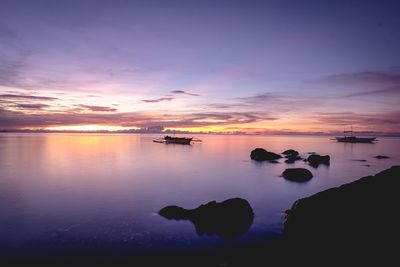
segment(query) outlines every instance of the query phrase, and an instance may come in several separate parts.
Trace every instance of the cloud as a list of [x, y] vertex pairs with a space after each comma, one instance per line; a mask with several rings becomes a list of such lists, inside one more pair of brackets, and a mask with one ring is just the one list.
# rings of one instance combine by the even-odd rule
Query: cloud
[[49, 101], [55, 100], [59, 99], [54, 97], [38, 96], [23, 94], [1, 94], [0, 97], [0, 99], [13, 99], [30, 100], [40, 100]]
[[176, 94], [183, 94], [193, 96], [199, 96], [199, 94], [192, 93], [181, 90], [174, 90], [170, 91], [171, 93]]
[[166, 101], [170, 101], [176, 98], [170, 97], [163, 97], [161, 98], [149, 100], [142, 100], [142, 102], [149, 103], [156, 103]]
[[210, 108], [217, 109], [227, 109], [231, 108], [236, 107], [241, 104], [237, 104], [223, 103], [213, 103], [205, 105]]
[[221, 103], [214, 103], [206, 104], [207, 109], [208, 108], [223, 109], [238, 108], [252, 108], [252, 109], [258, 106], [262, 106], [268, 103], [269, 105], [283, 104], [284, 100], [284, 96], [279, 96], [274, 93], [263, 93], [261, 94], [257, 94], [252, 96], [244, 97], [239, 97], [231, 98], [230, 97], [229, 102]]
[[39, 104], [16, 104], [16, 107], [20, 109], [30, 109], [34, 110], [46, 108], [51, 106], [47, 105], [48, 104], [41, 104], [37, 103]]
[[32, 52], [31, 50], [18, 33], [0, 24], [0, 85], [13, 87], [21, 79], [21, 75], [24, 71], [25, 65], [26, 60], [31, 56]]
[[97, 106], [87, 105], [79, 104], [81, 105], [77, 105], [77, 106], [87, 109], [91, 111], [98, 112], [113, 112], [117, 110], [118, 109], [104, 106]]
[[[388, 127], [392, 129], [397, 131], [399, 130], [398, 125], [400, 125], [400, 112], [373, 113], [371, 114], [363, 114], [351, 112], [336, 112], [331, 113], [317, 113], [314, 118], [321, 123], [347, 127], [351, 125], [358, 125], [363, 128], [371, 130], [375, 130], [379, 129], [386, 130], [381, 127]], [[341, 128], [337, 130], [342, 130]]]
[[242, 124], [260, 121], [271, 120], [276, 120], [276, 118], [271, 116], [265, 112], [213, 112], [198, 113], [178, 114], [160, 114], [140, 112], [116, 113], [84, 113], [80, 111], [72, 111], [53, 113], [43, 113], [30, 114], [19, 111], [7, 110], [0, 107], [0, 128], [5, 129], [32, 128], [43, 128], [52, 126], [79, 125], [97, 124], [130, 127], [137, 127], [141, 128], [146, 127], [161, 126], [169, 128], [197, 127], [219, 125]]
[[260, 94], [257, 94], [252, 96], [246, 97], [242, 97], [234, 98], [234, 99], [246, 104], [255, 104], [264, 103], [270, 101], [276, 101], [281, 98], [274, 93], [264, 93]]
[[332, 75], [324, 77], [316, 81], [319, 82], [333, 84], [378, 84], [382, 85], [395, 84], [400, 84], [400, 74], [396, 74], [374, 71], [365, 71], [367, 72], [362, 72], [342, 74]]
[[361, 92], [357, 92], [346, 95], [343, 97], [350, 97], [369, 96], [381, 96], [385, 95], [390, 96], [397, 96], [397, 98], [400, 94], [400, 86], [393, 86], [391, 87], [375, 90]]

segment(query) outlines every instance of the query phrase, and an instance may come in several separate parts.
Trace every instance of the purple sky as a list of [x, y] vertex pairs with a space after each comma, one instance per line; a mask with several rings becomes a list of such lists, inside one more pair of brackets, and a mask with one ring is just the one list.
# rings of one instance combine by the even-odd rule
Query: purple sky
[[400, 1], [140, 1], [102, 1], [70, 0], [38, 1], [0, 0], [0, 129], [95, 125], [126, 127], [147, 127], [160, 125], [172, 129], [200, 131], [282, 132], [287, 131], [313, 132], [342, 130], [351, 125], [358, 131], [368, 131], [400, 133]]

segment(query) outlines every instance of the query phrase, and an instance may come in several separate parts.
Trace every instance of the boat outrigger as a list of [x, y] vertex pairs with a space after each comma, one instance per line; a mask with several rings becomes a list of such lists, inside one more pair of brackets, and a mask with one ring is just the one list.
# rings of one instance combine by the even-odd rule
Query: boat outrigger
[[168, 135], [158, 139], [153, 140], [153, 142], [160, 143], [171, 144], [169, 143], [176, 144], [181, 144], [190, 145], [192, 141], [195, 142], [200, 142], [202, 141], [198, 139], [194, 139], [193, 137], [190, 138], [186, 137], [182, 137], [168, 136]]
[[[344, 131], [344, 136], [340, 137], [335, 137], [335, 138], [338, 142], [353, 143], [374, 143], [372, 142], [376, 141], [376, 137], [358, 137], [353, 135], [353, 131], [352, 129], [349, 131]], [[346, 135], [346, 133], [350, 133], [350, 135]]]

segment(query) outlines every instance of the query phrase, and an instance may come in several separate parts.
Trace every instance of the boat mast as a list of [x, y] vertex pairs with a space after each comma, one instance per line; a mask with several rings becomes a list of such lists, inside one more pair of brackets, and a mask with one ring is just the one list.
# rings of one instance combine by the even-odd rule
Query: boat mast
[[346, 139], [346, 136], [347, 138], [346, 133], [350, 133], [350, 136], [348, 137], [353, 137], [353, 128], [351, 124], [351, 130], [349, 131], [344, 130], [344, 136]]

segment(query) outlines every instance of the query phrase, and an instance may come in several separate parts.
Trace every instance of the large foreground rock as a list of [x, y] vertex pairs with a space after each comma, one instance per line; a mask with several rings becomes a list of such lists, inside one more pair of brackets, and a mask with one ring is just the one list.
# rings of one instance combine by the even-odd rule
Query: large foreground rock
[[258, 161], [269, 161], [276, 160], [282, 158], [280, 155], [272, 152], [270, 152], [262, 148], [257, 148], [253, 150], [252, 150], [250, 155], [251, 159]]
[[382, 260], [393, 258], [398, 259], [397, 254], [394, 250], [400, 240], [400, 217], [398, 213], [400, 200], [400, 166], [394, 166], [373, 176], [364, 177], [354, 182], [330, 189], [296, 201], [290, 210], [286, 211], [286, 219], [284, 225], [284, 234], [287, 241], [287, 246], [291, 247], [291, 252], [296, 251], [303, 255], [307, 253], [321, 253], [334, 259], [339, 257], [344, 258], [350, 257], [359, 261], [367, 261], [372, 258]]
[[213, 201], [193, 209], [186, 209], [176, 206], [168, 206], [160, 210], [159, 214], [167, 219], [184, 220], [190, 220], [195, 225], [196, 231], [199, 235], [207, 234], [211, 235], [215, 234], [227, 240], [231, 240], [235, 239], [246, 232], [253, 222], [254, 214], [250, 204], [246, 200], [239, 198], [232, 198], [219, 203]]

